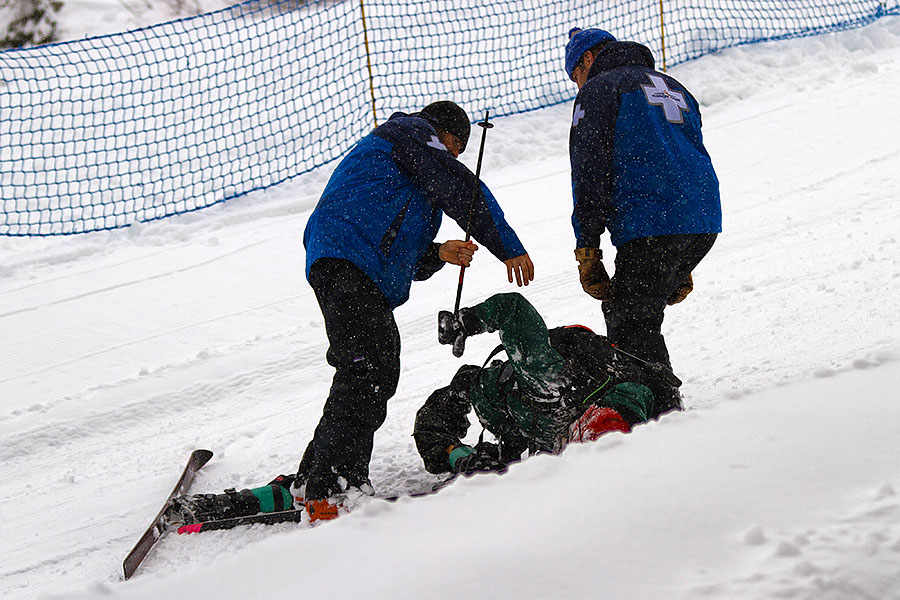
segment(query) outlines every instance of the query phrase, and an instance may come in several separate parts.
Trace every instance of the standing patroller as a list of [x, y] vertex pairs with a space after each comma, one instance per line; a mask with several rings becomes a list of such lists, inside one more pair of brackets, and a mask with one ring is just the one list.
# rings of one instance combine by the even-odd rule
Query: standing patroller
[[337, 517], [339, 504], [350, 494], [372, 492], [368, 474], [374, 434], [386, 418], [387, 401], [395, 393], [400, 373], [400, 338], [392, 310], [407, 301], [412, 281], [427, 279], [447, 262], [468, 267], [478, 246], [455, 239], [441, 244], [433, 243], [445, 212], [506, 265], [508, 280], [526, 286], [533, 278], [533, 264], [490, 191], [456, 157], [464, 151], [470, 134], [470, 121], [464, 110], [453, 102], [440, 100], [413, 114], [397, 113], [356, 144], [336, 168], [308, 222], [304, 236], [307, 278], [315, 293], [324, 318], [329, 345], [326, 359], [336, 370], [322, 416], [301, 461], [295, 487], [297, 495], [301, 495], [312, 520]]
[[[576, 239], [576, 255], [582, 288], [602, 303], [609, 341], [640, 359], [672, 368], [661, 328], [666, 306], [682, 301], [693, 288], [692, 271], [709, 251], [721, 229], [721, 209], [718, 180], [702, 140], [699, 104], [680, 82], [654, 69], [654, 59], [648, 48], [635, 42], [619, 41], [603, 29], [572, 29], [565, 53], [565, 72], [578, 87], [570, 133], [570, 154], [574, 207], [572, 220]], [[677, 388], [660, 380], [653, 390], [658, 401], [680, 410], [682, 400]], [[602, 261], [601, 236], [607, 229], [616, 252], [614, 277], [609, 277]]]

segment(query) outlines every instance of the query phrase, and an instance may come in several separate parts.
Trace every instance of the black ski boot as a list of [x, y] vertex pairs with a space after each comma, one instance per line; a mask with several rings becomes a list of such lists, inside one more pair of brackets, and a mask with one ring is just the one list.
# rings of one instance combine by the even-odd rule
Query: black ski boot
[[180, 496], [173, 499], [173, 504], [169, 512], [169, 522], [186, 524], [218, 520], [255, 514], [260, 512], [260, 501], [248, 488], [239, 492], [232, 488], [221, 494], [200, 494]]
[[279, 475], [272, 483], [258, 488], [241, 490], [229, 489], [220, 494], [200, 494], [179, 496], [174, 498], [168, 513], [168, 522], [186, 524], [213, 521], [263, 513], [277, 512], [293, 508], [293, 498], [289, 492], [294, 476]]

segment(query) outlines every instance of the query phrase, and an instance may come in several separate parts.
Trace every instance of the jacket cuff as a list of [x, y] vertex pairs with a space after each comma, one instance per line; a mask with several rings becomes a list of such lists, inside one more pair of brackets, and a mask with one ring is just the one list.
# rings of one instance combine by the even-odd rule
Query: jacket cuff
[[429, 246], [419, 264], [418, 269], [413, 278], [416, 281], [426, 280], [443, 267], [445, 263], [440, 259], [439, 254], [440, 243], [433, 242]]
[[471, 455], [474, 451], [472, 447], [464, 445], [454, 447], [449, 454], [449, 462], [451, 469], [455, 471], [455, 465], [458, 460], [467, 456]]

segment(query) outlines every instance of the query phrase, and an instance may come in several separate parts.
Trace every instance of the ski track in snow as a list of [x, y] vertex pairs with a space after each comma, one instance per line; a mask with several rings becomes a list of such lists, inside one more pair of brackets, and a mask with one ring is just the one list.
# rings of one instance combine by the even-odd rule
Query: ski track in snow
[[[318, 419], [332, 376], [324, 360], [325, 328], [303, 273], [302, 230], [330, 169], [325, 168], [276, 188], [196, 213], [118, 231], [54, 239], [0, 239], [0, 338], [13, 341], [0, 347], [0, 520], [7, 559], [0, 571], [5, 595], [26, 599], [94, 584], [99, 596], [119, 577], [120, 563], [171, 487], [179, 466], [194, 447], [208, 447], [217, 454], [194, 481], [198, 491], [251, 487], [294, 469]], [[896, 200], [900, 123], [895, 103], [900, 77], [900, 19], [888, 18], [860, 32], [732, 49], [671, 70], [697, 94], [704, 111], [705, 137], [722, 183], [726, 231], [696, 272], [693, 296], [667, 312], [665, 329], [676, 371], [683, 376], [688, 415], [696, 415], [755, 393], [900, 361], [900, 320], [896, 319], [900, 284], [900, 204]], [[850, 514], [833, 514], [816, 529], [747, 527], [738, 541], [752, 557], [732, 575], [694, 583], [689, 598], [897, 598], [900, 582], [893, 566], [900, 557], [900, 473], [861, 499]], [[488, 137], [483, 173], [537, 265], [536, 282], [522, 290], [552, 326], [578, 322], [603, 331], [599, 305], [581, 292], [572, 255], [567, 148], [569, 105], [499, 120]], [[428, 282], [414, 284], [410, 301], [396, 311], [403, 347], [401, 383], [377, 438], [370, 475], [384, 495], [425, 490], [438, 479], [423, 470], [410, 438], [415, 411], [433, 389], [447, 384], [460, 363], [436, 343], [436, 311], [451, 308], [459, 270], [448, 266]], [[166, 540], [142, 568], [150, 576], [186, 567], [293, 530], [291, 525]], [[498, 291], [509, 291], [504, 267], [482, 248], [465, 277], [463, 306]], [[480, 363], [497, 341], [489, 335], [469, 340], [464, 361]], [[462, 237], [449, 218], [440, 235]], [[35, 514], [54, 516], [36, 528]], [[610, 265], [614, 249], [603, 247]]]

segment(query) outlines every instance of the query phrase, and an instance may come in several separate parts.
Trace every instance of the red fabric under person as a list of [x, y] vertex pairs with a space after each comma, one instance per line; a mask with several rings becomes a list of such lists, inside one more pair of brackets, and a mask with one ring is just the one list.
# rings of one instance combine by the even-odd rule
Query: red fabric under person
[[618, 412], [611, 408], [591, 405], [581, 417], [570, 425], [569, 432], [569, 442], [588, 442], [596, 440], [602, 435], [610, 431], [618, 431], [629, 432], [631, 427]]

